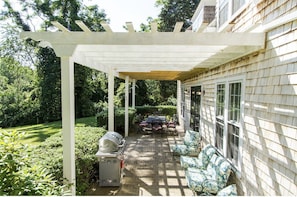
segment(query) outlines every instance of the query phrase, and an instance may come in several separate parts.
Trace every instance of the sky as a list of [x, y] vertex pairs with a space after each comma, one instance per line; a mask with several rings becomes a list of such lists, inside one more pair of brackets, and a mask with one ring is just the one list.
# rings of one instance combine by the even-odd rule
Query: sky
[[107, 16], [110, 20], [110, 25], [111, 29], [115, 32], [123, 32], [127, 31], [121, 26], [124, 26], [126, 22], [132, 22], [135, 30], [139, 30], [140, 24], [143, 23], [147, 24], [147, 17], [157, 18], [160, 12], [160, 8], [155, 7], [155, 0], [84, 0], [85, 5], [93, 5], [95, 4], [99, 6], [99, 9], [104, 9]]
[[[160, 12], [160, 8], [155, 7], [156, 0], [83, 0], [85, 5], [98, 5], [99, 9], [105, 10], [106, 18], [110, 20], [110, 25], [111, 29], [115, 32], [126, 32], [126, 30], [122, 27], [126, 25], [126, 22], [132, 22], [135, 30], [140, 30], [140, 24], [143, 23], [147, 24], [147, 17], [157, 18]], [[16, 0], [10, 0], [16, 8], [20, 8], [19, 7]], [[2, 0], [0, 0], [0, 9], [3, 5]]]

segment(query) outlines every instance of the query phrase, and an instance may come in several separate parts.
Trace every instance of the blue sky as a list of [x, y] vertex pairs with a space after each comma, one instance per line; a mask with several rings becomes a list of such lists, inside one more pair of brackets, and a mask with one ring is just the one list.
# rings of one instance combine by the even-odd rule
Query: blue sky
[[160, 8], [155, 7], [155, 0], [84, 0], [85, 5], [92, 5], [97, 4], [100, 9], [104, 9], [107, 16], [110, 20], [110, 25], [111, 29], [115, 32], [120, 32], [127, 31], [121, 27], [127, 22], [132, 22], [135, 29], [138, 30], [141, 23], [147, 23], [147, 18], [149, 17], [156, 18], [160, 12]]

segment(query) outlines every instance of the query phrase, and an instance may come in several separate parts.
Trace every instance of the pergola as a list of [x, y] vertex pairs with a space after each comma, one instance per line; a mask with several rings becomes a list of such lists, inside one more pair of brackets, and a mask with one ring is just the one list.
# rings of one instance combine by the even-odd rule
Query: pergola
[[[83, 31], [70, 31], [58, 22], [51, 22], [61, 31], [53, 32], [21, 32], [21, 38], [32, 38], [33, 40], [40, 41], [40, 46], [53, 48], [57, 56], [61, 58], [62, 106], [63, 159], [63, 169], [64, 177], [72, 184], [71, 189], [72, 195], [75, 195], [75, 146], [74, 134], [75, 118], [74, 95], [74, 62], [107, 73], [108, 75], [108, 130], [114, 131], [114, 108], [113, 104], [114, 90], [114, 77], [119, 77], [125, 79], [126, 86], [125, 93], [125, 135], [128, 136], [128, 99], [129, 81], [133, 82], [132, 102], [135, 107], [135, 81], [147, 79], [162, 80], [178, 80], [178, 91], [180, 91], [181, 81], [205, 71], [213, 68], [264, 48], [265, 44], [265, 33], [250, 33], [244, 32], [240, 33], [216, 32], [199, 33], [190, 31], [181, 32], [183, 23], [179, 22], [175, 25], [173, 32], [158, 32], [156, 23], [151, 23], [151, 32], [135, 32], [132, 23], [126, 23], [129, 32], [113, 32], [107, 23], [101, 23], [106, 32], [93, 32], [81, 21], [76, 21], [76, 23]], [[178, 101], [179, 99], [180, 92], [178, 92]]]

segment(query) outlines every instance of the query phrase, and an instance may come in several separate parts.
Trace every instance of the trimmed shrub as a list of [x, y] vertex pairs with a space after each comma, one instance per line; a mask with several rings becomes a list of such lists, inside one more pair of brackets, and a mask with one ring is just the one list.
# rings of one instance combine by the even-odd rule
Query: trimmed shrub
[[0, 130], [0, 195], [11, 195], [15, 196], [20, 195], [41, 195], [45, 196], [52, 195], [63, 195], [68, 193], [64, 192], [65, 186], [56, 181], [54, 176], [43, 166], [38, 163], [32, 163], [31, 160], [32, 156], [29, 151], [27, 146], [20, 143], [21, 138], [24, 137], [24, 133], [20, 133], [19, 131], [13, 131], [7, 132], [3, 130]]
[[175, 113], [176, 115], [176, 106], [169, 106], [166, 105], [162, 106], [136, 106], [136, 113], [141, 115], [144, 116], [148, 114], [160, 114], [172, 117]]
[[[76, 193], [83, 195], [90, 186], [92, 182], [97, 180], [98, 176], [99, 162], [95, 155], [98, 150], [98, 145], [99, 139], [107, 132], [103, 128], [93, 127], [75, 127], [75, 147], [76, 169]], [[34, 162], [39, 162], [49, 170], [61, 184], [63, 181], [63, 160], [62, 145], [62, 141], [61, 132], [50, 137], [32, 151], [34, 155]]]
[[[114, 122], [115, 126], [115, 131], [120, 133], [124, 133], [125, 123], [125, 109], [123, 108], [116, 108], [115, 111], [115, 118]], [[108, 112], [107, 108], [106, 108], [101, 111], [102, 112], [97, 113], [96, 117], [97, 119], [97, 126], [103, 127], [107, 129], [108, 123]], [[132, 108], [130, 108], [128, 109], [129, 117], [129, 125], [130, 129], [133, 128], [133, 124], [136, 110]]]

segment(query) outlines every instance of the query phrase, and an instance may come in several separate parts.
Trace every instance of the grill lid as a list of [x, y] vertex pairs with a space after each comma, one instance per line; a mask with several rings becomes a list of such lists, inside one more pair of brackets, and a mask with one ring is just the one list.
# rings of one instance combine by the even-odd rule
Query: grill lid
[[109, 153], [118, 151], [119, 148], [123, 145], [124, 141], [123, 136], [116, 132], [112, 131], [108, 131], [101, 139], [100, 137], [99, 144], [99, 150], [100, 152]]

